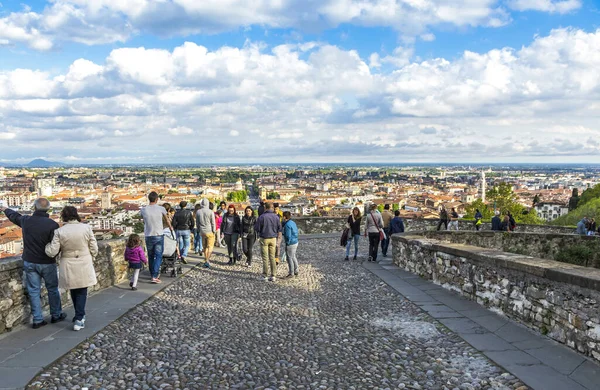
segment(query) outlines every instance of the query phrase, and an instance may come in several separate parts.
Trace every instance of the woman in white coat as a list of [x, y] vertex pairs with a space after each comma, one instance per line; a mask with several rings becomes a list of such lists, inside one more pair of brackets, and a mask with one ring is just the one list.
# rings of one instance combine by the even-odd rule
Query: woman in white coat
[[88, 287], [94, 286], [97, 282], [96, 275], [93, 264], [93, 259], [98, 255], [98, 246], [91, 227], [86, 224], [82, 224], [75, 207], [67, 206], [61, 211], [61, 218], [65, 225], [55, 230], [52, 242], [47, 245], [45, 251], [48, 256], [54, 257], [60, 254], [59, 261], [59, 288], [69, 289], [75, 311], [73, 330], [77, 331], [85, 327], [85, 310]]

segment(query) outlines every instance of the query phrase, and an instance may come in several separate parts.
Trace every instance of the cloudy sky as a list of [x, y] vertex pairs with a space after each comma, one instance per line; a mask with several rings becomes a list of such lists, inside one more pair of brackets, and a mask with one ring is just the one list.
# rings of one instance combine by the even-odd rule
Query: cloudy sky
[[0, 0], [0, 163], [23, 163], [37, 157], [70, 163], [153, 162], [160, 163], [265, 162], [600, 162], [600, 4], [595, 0], [89, 0]]

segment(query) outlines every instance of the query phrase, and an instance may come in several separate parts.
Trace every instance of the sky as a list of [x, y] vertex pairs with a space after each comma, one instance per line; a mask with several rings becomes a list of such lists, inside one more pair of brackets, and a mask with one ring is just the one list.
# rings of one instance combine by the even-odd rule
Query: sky
[[145, 163], [219, 163], [370, 162], [393, 163], [509, 162], [600, 163], [600, 0], [64, 0], [0, 0], [0, 164], [25, 163], [37, 157], [72, 164]]

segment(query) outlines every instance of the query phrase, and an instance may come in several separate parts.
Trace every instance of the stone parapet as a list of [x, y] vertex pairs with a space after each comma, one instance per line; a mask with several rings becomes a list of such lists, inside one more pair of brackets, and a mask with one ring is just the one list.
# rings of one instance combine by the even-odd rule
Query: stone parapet
[[[9, 331], [16, 326], [30, 321], [30, 307], [24, 282], [23, 261], [19, 256], [0, 260], [0, 333]], [[122, 281], [127, 277], [127, 264], [124, 259], [125, 239], [118, 239], [99, 242], [99, 254], [94, 261], [94, 265], [98, 281], [99, 282], [89, 290], [94, 291], [109, 287]], [[47, 315], [48, 309], [47, 291], [42, 287], [42, 302], [43, 310]], [[63, 304], [68, 304], [70, 301], [68, 292], [60, 289]]]
[[485, 248], [489, 248], [517, 254], [564, 262], [589, 267], [600, 268], [600, 237], [570, 234], [525, 232], [461, 231], [456, 232], [446, 231], [422, 231], [420, 232], [411, 232], [411, 234], [451, 243], [470, 245]]
[[411, 233], [392, 236], [394, 262], [400, 267], [475, 301], [495, 312], [501, 313], [530, 327], [600, 362], [600, 270], [539, 258], [457, 243], [446, 242]]
[[[317, 234], [342, 232], [348, 217], [293, 217], [298, 227], [300, 234]], [[568, 234], [574, 234], [576, 229], [569, 227], [554, 226], [544, 225], [518, 225], [517, 232]], [[403, 219], [405, 225], [406, 231], [432, 231], [436, 229], [438, 224], [439, 219]], [[463, 220], [459, 220], [459, 230], [464, 231], [476, 231], [475, 226], [473, 221]], [[491, 231], [491, 223], [483, 223], [480, 230], [487, 230]], [[363, 222], [366, 221], [363, 217]]]

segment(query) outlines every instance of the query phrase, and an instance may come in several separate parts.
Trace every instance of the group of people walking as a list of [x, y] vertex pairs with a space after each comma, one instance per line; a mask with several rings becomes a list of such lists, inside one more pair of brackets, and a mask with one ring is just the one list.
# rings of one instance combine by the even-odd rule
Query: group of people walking
[[[49, 217], [50, 203], [46, 198], [39, 198], [34, 201], [34, 213], [30, 216], [25, 216], [13, 210], [0, 207], [10, 221], [22, 228], [24, 248], [22, 256], [25, 280], [29, 298], [34, 330], [47, 325], [43, 315], [40, 295], [42, 279], [47, 289], [52, 324], [65, 320], [67, 315], [63, 312], [59, 288], [69, 290], [75, 313], [73, 320], [73, 330], [78, 331], [85, 327], [85, 309], [87, 301], [88, 288], [96, 285], [97, 281], [93, 260], [98, 255], [98, 246], [91, 227], [82, 223], [76, 208], [71, 206], [64, 207], [61, 212], [62, 228]], [[57, 257], [60, 263], [57, 268]]]
[[[228, 265], [236, 265], [245, 255], [247, 268], [252, 265], [254, 244], [259, 240], [263, 265], [263, 274], [266, 280], [274, 281], [276, 277], [276, 267], [279, 262], [281, 243], [285, 242], [285, 251], [289, 269], [288, 278], [298, 274], [298, 264], [296, 253], [298, 242], [298, 230], [289, 212], [279, 214], [270, 203], [262, 203], [258, 218], [251, 206], [247, 206], [242, 217], [238, 215], [235, 206], [221, 202], [217, 211], [213, 211], [214, 204], [203, 198], [195, 207], [193, 213], [187, 209], [187, 201], [180, 202], [180, 208], [169, 217], [169, 207], [158, 206], [158, 194], [153, 192], [148, 195], [149, 205], [142, 209], [141, 214], [144, 221], [144, 232], [152, 283], [160, 283], [160, 266], [162, 259], [164, 243], [164, 234], [174, 234], [178, 243], [178, 255], [184, 263], [191, 245], [191, 237], [194, 237], [194, 251], [204, 257], [203, 267], [210, 268], [212, 254], [215, 246], [227, 247]], [[132, 250], [125, 253], [131, 268], [137, 269], [144, 260]], [[137, 278], [135, 271], [131, 281], [132, 288], [136, 288]], [[237, 246], [241, 241], [241, 251]]]
[[[369, 241], [368, 262], [377, 262], [378, 250], [380, 244], [383, 257], [387, 257], [391, 234], [400, 233], [404, 233], [404, 223], [400, 216], [400, 212], [397, 210], [392, 214], [389, 204], [384, 205], [384, 212], [379, 212], [376, 204], [372, 204], [369, 208], [369, 212], [365, 216], [366, 220], [365, 235]], [[345, 261], [349, 261], [350, 251], [353, 243], [354, 245], [354, 253], [353, 260], [357, 260], [358, 253], [358, 249], [361, 233], [360, 231], [363, 217], [358, 207], [354, 207], [351, 214], [347, 219], [346, 228], [343, 235], [342, 242], [346, 249]]]

